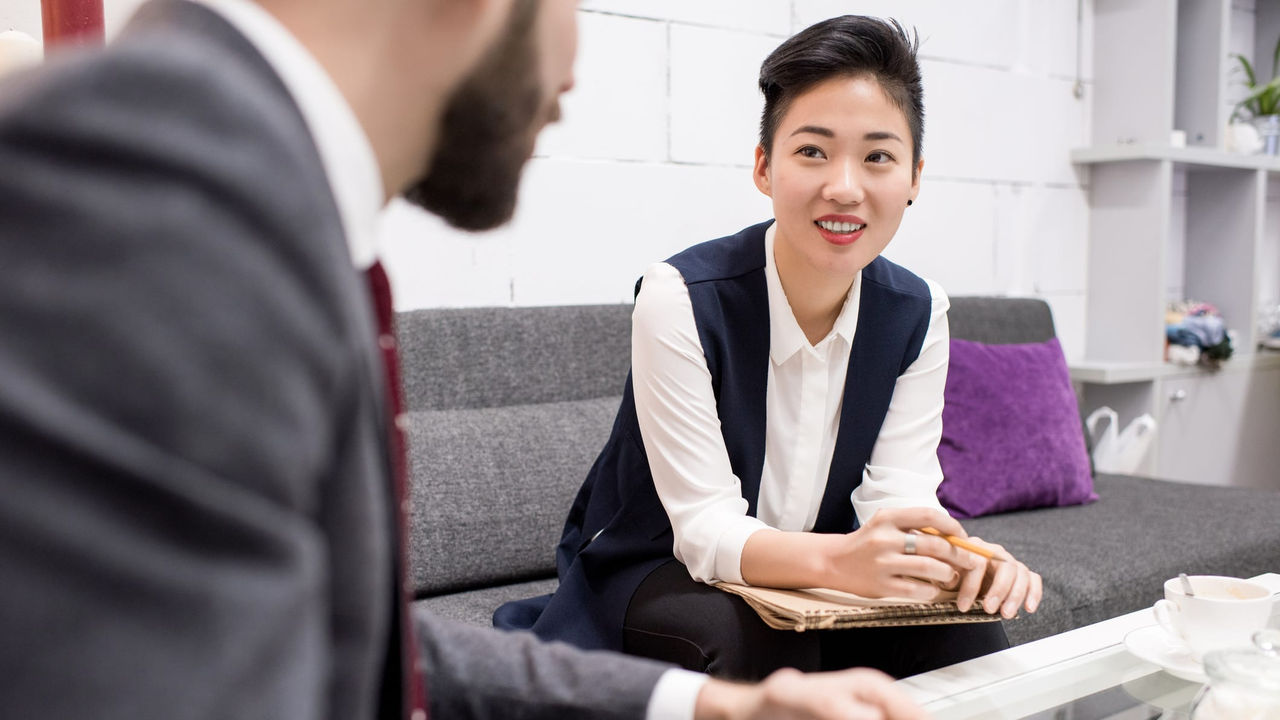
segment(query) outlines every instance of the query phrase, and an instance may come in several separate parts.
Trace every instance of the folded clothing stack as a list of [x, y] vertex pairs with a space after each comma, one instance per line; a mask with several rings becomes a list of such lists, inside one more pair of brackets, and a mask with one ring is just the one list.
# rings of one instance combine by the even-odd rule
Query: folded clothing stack
[[1168, 345], [1166, 353], [1169, 360], [1183, 364], [1195, 364], [1201, 360], [1215, 362], [1229, 358], [1233, 352], [1232, 343], [1223, 318], [1215, 306], [1207, 303], [1192, 301], [1185, 301], [1178, 303], [1171, 303], [1166, 313], [1166, 338]]

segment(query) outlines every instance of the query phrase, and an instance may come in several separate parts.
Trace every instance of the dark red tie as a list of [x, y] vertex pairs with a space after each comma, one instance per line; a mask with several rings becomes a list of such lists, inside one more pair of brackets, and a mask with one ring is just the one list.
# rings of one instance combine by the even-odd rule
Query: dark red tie
[[367, 272], [378, 323], [378, 346], [385, 369], [389, 417], [389, 447], [393, 476], [397, 543], [398, 547], [396, 575], [397, 604], [394, 623], [398, 628], [401, 645], [398, 656], [401, 674], [404, 678], [404, 716], [412, 720], [425, 720], [427, 716], [425, 688], [417, 668], [417, 650], [408, 609], [408, 595], [405, 575], [407, 542], [407, 495], [408, 481], [407, 444], [404, 429], [404, 404], [400, 377], [397, 344], [394, 328], [394, 312], [389, 278], [380, 262], [375, 262]]

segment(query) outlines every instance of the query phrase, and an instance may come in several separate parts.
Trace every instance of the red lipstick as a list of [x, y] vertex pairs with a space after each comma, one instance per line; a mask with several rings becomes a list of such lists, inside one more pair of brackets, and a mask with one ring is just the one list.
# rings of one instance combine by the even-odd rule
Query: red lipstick
[[[850, 245], [860, 238], [865, 229], [866, 224], [864, 220], [854, 215], [834, 214], [827, 214], [815, 220], [814, 225], [820, 234], [827, 242], [837, 245]], [[843, 228], [838, 227], [834, 230], [823, 227], [821, 223], [855, 225], [862, 227], [845, 232]]]

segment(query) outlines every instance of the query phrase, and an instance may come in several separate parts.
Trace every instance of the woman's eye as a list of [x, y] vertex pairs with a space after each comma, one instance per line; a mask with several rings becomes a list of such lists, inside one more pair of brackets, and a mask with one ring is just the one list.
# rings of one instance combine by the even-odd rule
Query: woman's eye
[[891, 162], [895, 159], [886, 152], [880, 151], [876, 151], [868, 155], [867, 161], [876, 164], [882, 164]]
[[803, 146], [797, 150], [797, 154], [807, 158], [821, 159], [825, 158], [825, 154], [819, 148], [812, 146]]

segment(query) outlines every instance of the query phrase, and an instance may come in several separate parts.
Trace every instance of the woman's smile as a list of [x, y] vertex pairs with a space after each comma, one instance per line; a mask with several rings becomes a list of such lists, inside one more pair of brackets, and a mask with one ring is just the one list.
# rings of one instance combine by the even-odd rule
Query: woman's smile
[[866, 222], [857, 216], [829, 214], [821, 217], [814, 221], [819, 233], [826, 241], [835, 245], [848, 245], [854, 243], [862, 234], [866, 226]]

